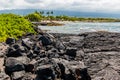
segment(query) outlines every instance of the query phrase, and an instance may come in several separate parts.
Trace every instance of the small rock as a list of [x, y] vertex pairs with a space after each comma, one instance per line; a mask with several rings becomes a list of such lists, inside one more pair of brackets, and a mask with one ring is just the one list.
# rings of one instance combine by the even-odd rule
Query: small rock
[[33, 42], [31, 42], [29, 38], [24, 38], [26, 39], [22, 39], [22, 45], [26, 47], [26, 48], [30, 50], [31, 49], [32, 49]]
[[55, 47], [60, 51], [61, 50], [65, 50], [66, 49], [65, 45], [61, 42], [60, 41], [56, 41], [56, 43]]
[[66, 55], [73, 56], [71, 57], [76, 57], [76, 54], [77, 48], [75, 48], [69, 47], [71, 48], [67, 48], [66, 53]]
[[39, 54], [40, 52], [40, 47], [36, 46], [35, 46], [33, 50], [35, 52], [33, 53]]
[[7, 44], [12, 45], [10, 44], [14, 44], [16, 40], [13, 38], [7, 38], [6, 43]]
[[27, 65], [26, 66], [26, 71], [29, 72], [34, 72], [35, 70], [36, 65], [37, 61], [34, 59]]

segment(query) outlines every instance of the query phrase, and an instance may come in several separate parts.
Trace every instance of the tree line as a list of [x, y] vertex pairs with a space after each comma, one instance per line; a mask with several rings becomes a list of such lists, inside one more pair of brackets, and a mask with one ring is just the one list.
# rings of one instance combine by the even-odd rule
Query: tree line
[[52, 11], [46, 11], [48, 12], [42, 11], [36, 11], [34, 12], [24, 16], [25, 18], [31, 21], [42, 21], [46, 20], [53, 21], [53, 20], [58, 21], [76, 21], [89, 22], [120, 22], [120, 19], [106, 18], [89, 18], [79, 17], [75, 17], [64, 15], [54, 16], [54, 12]]

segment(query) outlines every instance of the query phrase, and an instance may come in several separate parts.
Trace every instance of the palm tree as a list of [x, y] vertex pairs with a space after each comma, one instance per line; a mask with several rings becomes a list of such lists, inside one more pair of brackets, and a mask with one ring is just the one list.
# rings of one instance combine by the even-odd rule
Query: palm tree
[[46, 14], [49, 16], [50, 14], [49, 10]]
[[39, 13], [43, 15], [44, 13], [44, 11], [40, 11]]
[[44, 14], [44, 11], [42, 11], [41, 14]]
[[38, 14], [40, 13], [36, 10], [35, 13]]
[[53, 15], [53, 11], [51, 11], [51, 15]]

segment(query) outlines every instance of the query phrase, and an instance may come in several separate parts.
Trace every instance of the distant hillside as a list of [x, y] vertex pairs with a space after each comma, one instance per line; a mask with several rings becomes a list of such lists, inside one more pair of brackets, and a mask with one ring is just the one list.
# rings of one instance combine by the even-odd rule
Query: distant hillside
[[[56, 16], [57, 14], [57, 16], [60, 15], [75, 16], [76, 17], [98, 17], [111, 18], [120, 18], [120, 14], [113, 14], [103, 13], [89, 12], [81, 12], [67, 11], [62, 11], [58, 10], [60, 11], [56, 10], [53, 10], [54, 14], [52, 14]], [[16, 14], [25, 15], [35, 11], [35, 10], [40, 11], [45, 11], [46, 12], [51, 10], [47, 10], [33, 9], [14, 9], [12, 10], [0, 10], [0, 13], [12, 13]]]

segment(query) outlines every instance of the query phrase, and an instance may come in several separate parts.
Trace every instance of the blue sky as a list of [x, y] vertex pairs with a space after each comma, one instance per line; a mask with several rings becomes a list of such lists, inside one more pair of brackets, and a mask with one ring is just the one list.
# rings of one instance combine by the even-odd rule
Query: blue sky
[[111, 13], [119, 13], [120, 11], [120, 0], [0, 0], [0, 8], [1, 10], [6, 9], [37, 9], [35, 8], [40, 9], [55, 10], [66, 10], [75, 11], [92, 12], [96, 12]]

